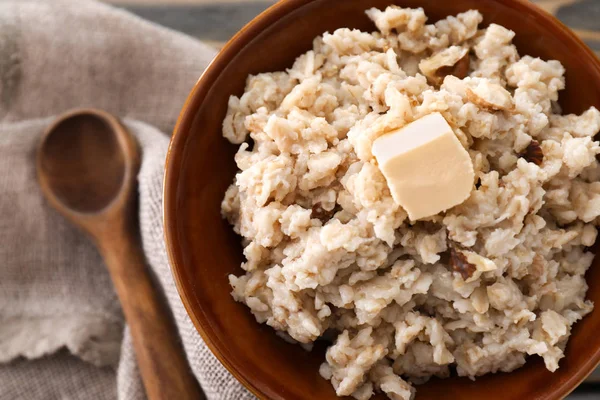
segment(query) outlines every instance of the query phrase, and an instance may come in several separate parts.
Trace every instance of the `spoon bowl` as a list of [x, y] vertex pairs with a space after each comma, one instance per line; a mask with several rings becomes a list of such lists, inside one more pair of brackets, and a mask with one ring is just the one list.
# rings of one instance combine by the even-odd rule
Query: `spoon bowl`
[[38, 177], [45, 195], [56, 209], [93, 236], [97, 236], [97, 231], [103, 224], [98, 222], [110, 221], [131, 211], [130, 201], [135, 190], [135, 180], [140, 162], [139, 150], [133, 138], [115, 117], [101, 110], [80, 109], [66, 113], [56, 120], [47, 130], [41, 141], [38, 152]]

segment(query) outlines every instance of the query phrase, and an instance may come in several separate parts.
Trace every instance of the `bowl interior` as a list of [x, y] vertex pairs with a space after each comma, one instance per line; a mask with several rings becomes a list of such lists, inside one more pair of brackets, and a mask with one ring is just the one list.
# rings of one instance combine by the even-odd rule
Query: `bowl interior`
[[[521, 54], [561, 60], [566, 69], [567, 89], [559, 93], [564, 112], [580, 112], [593, 105], [600, 109], [600, 68], [596, 59], [582, 43], [551, 17], [519, 0], [458, 0], [450, 1], [428, 0], [289, 0], [272, 7], [240, 32], [220, 54], [205, 73], [190, 95], [174, 134], [168, 159], [165, 186], [165, 224], [167, 245], [180, 294], [191, 318], [211, 348], [234, 375], [260, 397], [274, 399], [336, 399], [330, 384], [319, 376], [318, 368], [324, 357], [324, 345], [318, 345], [311, 353], [281, 340], [269, 326], [257, 324], [247, 307], [231, 299], [227, 275], [241, 273], [242, 250], [239, 239], [220, 215], [220, 203], [237, 170], [233, 158], [236, 148], [221, 137], [221, 124], [225, 114], [229, 95], [243, 93], [246, 76], [255, 73], [282, 70], [291, 66], [296, 57], [311, 48], [313, 38], [325, 31], [348, 27], [371, 31], [375, 28], [362, 11], [370, 7], [383, 8], [390, 4], [424, 8], [431, 21], [474, 8], [480, 10], [485, 17], [484, 25], [494, 22], [514, 30], [517, 34], [514, 41]], [[559, 371], [549, 373], [537, 357], [532, 357], [524, 367], [510, 374], [501, 373], [484, 376], [474, 382], [464, 378], [434, 379], [417, 389], [417, 399], [472, 399], [482, 396], [490, 400], [511, 398], [544, 399], [563, 397], [593, 369], [600, 357], [600, 312], [596, 310], [575, 326]], [[587, 298], [600, 301], [600, 273], [597, 257], [587, 276], [590, 287]]]

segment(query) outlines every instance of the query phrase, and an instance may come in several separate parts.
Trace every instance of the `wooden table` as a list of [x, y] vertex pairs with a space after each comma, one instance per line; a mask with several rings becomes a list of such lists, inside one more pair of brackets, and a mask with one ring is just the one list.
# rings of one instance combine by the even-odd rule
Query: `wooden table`
[[[123, 7], [145, 18], [171, 28], [181, 31], [198, 38], [217, 47], [221, 46], [246, 23], [276, 1], [270, 0], [106, 0], [109, 2]], [[600, 0], [533, 0], [537, 5], [556, 16], [575, 31], [600, 56]]]
[[[126, 9], [146, 19], [190, 35], [219, 48], [242, 27], [254, 17], [276, 1], [272, 0], [105, 0], [105, 1]], [[600, 0], [532, 0], [537, 5], [557, 17], [572, 29], [600, 56]], [[600, 399], [600, 367], [588, 379], [582, 388], [578, 389], [575, 394], [569, 396], [569, 400], [585, 400]]]

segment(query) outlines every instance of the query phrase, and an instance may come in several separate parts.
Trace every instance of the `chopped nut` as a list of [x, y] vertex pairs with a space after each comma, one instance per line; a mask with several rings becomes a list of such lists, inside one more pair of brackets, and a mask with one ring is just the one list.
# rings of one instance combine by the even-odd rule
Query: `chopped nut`
[[446, 76], [451, 75], [461, 79], [467, 76], [470, 64], [470, 60], [467, 48], [463, 48], [458, 46], [451, 47], [423, 60], [419, 64], [419, 68], [432, 84], [436, 85], [440, 85]]
[[470, 88], [466, 89], [467, 100], [475, 104], [481, 108], [490, 111], [512, 111], [514, 108], [514, 104], [512, 103], [512, 99], [509, 93], [505, 89], [498, 85], [498, 86], [502, 91], [498, 90], [492, 93], [495, 97], [494, 100], [488, 99], [490, 100], [485, 99]]
[[470, 58], [467, 52], [455, 65], [451, 66], [444, 66], [438, 69], [435, 73], [435, 77], [438, 78], [441, 84], [446, 76], [451, 75], [456, 77], [462, 79], [466, 77], [468, 73], [470, 65]]
[[454, 272], [460, 273], [463, 279], [466, 280], [472, 276], [476, 269], [475, 265], [468, 262], [466, 256], [459, 250], [458, 250], [453, 246], [449, 246], [450, 262], [450, 266]]
[[542, 164], [544, 156], [543, 151], [538, 141], [532, 139], [530, 143], [527, 147], [519, 156], [525, 159], [526, 161], [531, 162], [539, 166]]

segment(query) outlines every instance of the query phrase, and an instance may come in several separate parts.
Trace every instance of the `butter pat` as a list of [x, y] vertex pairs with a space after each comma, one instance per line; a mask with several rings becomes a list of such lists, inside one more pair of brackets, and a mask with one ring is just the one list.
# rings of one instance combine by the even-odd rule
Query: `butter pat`
[[413, 122], [399, 129], [386, 134], [375, 140], [372, 147], [372, 152], [378, 162], [379, 167], [386, 179], [393, 199], [406, 210], [411, 220], [417, 220], [437, 214], [461, 203], [469, 197], [474, 181], [474, 170], [469, 154], [462, 146], [444, 117], [439, 113], [432, 113]]

